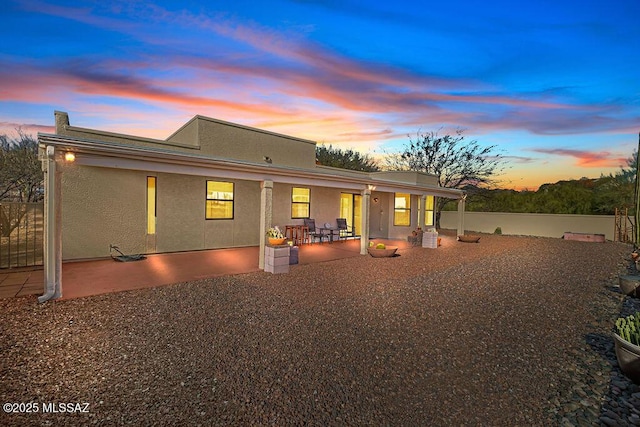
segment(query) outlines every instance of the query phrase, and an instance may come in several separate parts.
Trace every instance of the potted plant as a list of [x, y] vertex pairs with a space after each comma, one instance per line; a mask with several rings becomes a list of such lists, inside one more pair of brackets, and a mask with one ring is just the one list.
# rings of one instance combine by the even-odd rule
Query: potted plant
[[636, 275], [620, 275], [619, 278], [619, 286], [621, 291], [624, 295], [633, 296], [640, 296], [638, 290], [640, 286], [640, 276]]
[[278, 227], [279, 226], [275, 226], [268, 229], [267, 234], [269, 244], [274, 245], [281, 245], [285, 242], [286, 238]]
[[640, 384], [640, 311], [634, 315], [617, 319], [615, 324], [616, 328], [614, 335], [616, 356], [620, 367], [623, 373], [635, 383]]
[[394, 256], [398, 248], [397, 246], [388, 246], [382, 243], [375, 244], [372, 240], [369, 244], [368, 253], [373, 257], [389, 257]]

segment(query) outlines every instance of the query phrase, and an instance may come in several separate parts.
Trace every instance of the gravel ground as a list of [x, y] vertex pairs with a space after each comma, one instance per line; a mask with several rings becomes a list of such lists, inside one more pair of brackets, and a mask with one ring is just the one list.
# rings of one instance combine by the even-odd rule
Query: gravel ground
[[[633, 424], [636, 387], [619, 374], [610, 337], [615, 317], [628, 306], [616, 288], [618, 274], [627, 272], [630, 246], [611, 242], [603, 244], [544, 238], [484, 235], [478, 245], [451, 241], [440, 249], [412, 248], [393, 258], [375, 259], [368, 256], [292, 267], [290, 274], [251, 273], [143, 290], [38, 305], [34, 297], [0, 300], [0, 402], [37, 403], [39, 413], [0, 413], [0, 425], [402, 425], [566, 425]], [[51, 403], [89, 403], [65, 408], [66, 413], [41, 413]], [[67, 413], [72, 410], [87, 409], [89, 413]]]

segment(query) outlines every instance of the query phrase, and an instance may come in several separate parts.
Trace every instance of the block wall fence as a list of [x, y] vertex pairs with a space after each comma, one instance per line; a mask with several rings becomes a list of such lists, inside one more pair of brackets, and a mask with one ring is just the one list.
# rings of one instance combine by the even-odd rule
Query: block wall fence
[[[493, 233], [497, 227], [501, 228], [502, 234], [511, 235], [527, 235], [545, 237], [554, 237], [561, 238], [565, 232], [600, 234], [604, 234], [607, 240], [614, 240], [615, 217], [607, 215], [565, 215], [555, 214], [476, 212], [465, 212], [464, 229], [471, 232]], [[441, 217], [441, 228], [446, 229], [456, 229], [458, 216], [457, 211], [443, 211]]]

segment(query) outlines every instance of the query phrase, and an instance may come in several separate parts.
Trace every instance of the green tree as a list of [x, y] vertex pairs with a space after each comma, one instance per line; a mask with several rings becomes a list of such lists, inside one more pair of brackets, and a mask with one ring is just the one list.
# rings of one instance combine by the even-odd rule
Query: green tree
[[594, 199], [594, 207], [597, 213], [613, 215], [616, 208], [623, 209], [629, 209], [630, 213], [635, 210], [635, 185], [637, 165], [637, 150], [634, 150], [633, 154], [626, 160], [627, 168], [621, 166], [618, 172], [600, 178], [598, 184], [594, 190], [595, 194]]
[[554, 184], [545, 184], [540, 187], [536, 193], [535, 213], [566, 214], [589, 214], [593, 213], [592, 204], [594, 193], [593, 188], [596, 180], [585, 178], [581, 178], [580, 180], [560, 181]]
[[[415, 139], [410, 138], [409, 142], [402, 151], [388, 155], [386, 159], [387, 167], [391, 169], [419, 171], [435, 175], [439, 186], [451, 188], [465, 188], [470, 191], [477, 188], [495, 183], [495, 178], [504, 168], [504, 158], [496, 152], [496, 145], [483, 147], [475, 140], [467, 140], [464, 136], [462, 130], [457, 130], [455, 135], [440, 135], [436, 132], [418, 132]], [[436, 209], [436, 227], [439, 228], [441, 212], [450, 199], [437, 198]]]
[[327, 146], [323, 145], [318, 145], [316, 148], [316, 162], [322, 165], [327, 166], [358, 171], [371, 172], [379, 171], [380, 169], [374, 159], [367, 155], [364, 155], [351, 149], [344, 150], [332, 147], [332, 145]]
[[0, 136], [0, 201], [34, 202], [43, 199], [42, 188], [44, 177], [38, 157], [38, 141], [32, 136], [26, 135], [18, 128], [17, 137], [13, 138], [5, 134]]
[[635, 184], [637, 157], [637, 150], [626, 160], [626, 167], [621, 166], [618, 172], [595, 179], [584, 178], [541, 185], [537, 191], [519, 191], [504, 189], [479, 188], [470, 185], [464, 188], [469, 194], [466, 207], [468, 211], [485, 212], [543, 213], [566, 214], [594, 214], [613, 215], [617, 207], [623, 214], [627, 208], [628, 215], [633, 215], [635, 210]]

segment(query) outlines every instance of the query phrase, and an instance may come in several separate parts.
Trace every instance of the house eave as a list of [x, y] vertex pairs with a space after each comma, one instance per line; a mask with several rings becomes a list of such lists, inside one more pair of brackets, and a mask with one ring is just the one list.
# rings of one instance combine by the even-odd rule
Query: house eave
[[39, 133], [38, 140], [41, 146], [52, 146], [59, 150], [73, 152], [77, 158], [77, 163], [97, 166], [155, 170], [152, 165], [173, 165], [175, 170], [182, 168], [186, 172], [189, 168], [200, 171], [225, 171], [229, 177], [236, 173], [239, 178], [259, 181], [270, 179], [277, 182], [299, 183], [297, 182], [313, 183], [335, 187], [344, 187], [363, 190], [367, 188], [387, 192], [406, 192], [419, 195], [431, 195], [448, 198], [459, 199], [465, 194], [462, 190], [409, 183], [382, 179], [370, 173], [351, 171], [344, 173], [337, 171], [330, 171], [324, 168], [308, 169], [211, 157], [197, 154], [178, 152], [158, 147], [131, 146], [110, 142], [97, 141], [53, 134]]

